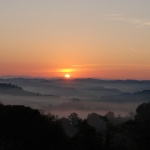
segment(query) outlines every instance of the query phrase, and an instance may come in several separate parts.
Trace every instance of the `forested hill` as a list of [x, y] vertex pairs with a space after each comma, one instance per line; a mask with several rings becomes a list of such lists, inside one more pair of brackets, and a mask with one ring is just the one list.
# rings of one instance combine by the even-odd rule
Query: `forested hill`
[[0, 87], [1, 91], [3, 89], [10, 89], [23, 90], [22, 88], [17, 86], [18, 85], [13, 85], [10, 83], [0, 83]]
[[10, 83], [0, 83], [0, 94], [6, 95], [21, 96], [43, 96], [41, 94], [37, 93], [30, 92], [23, 89], [23, 88], [16, 85], [14, 85]]

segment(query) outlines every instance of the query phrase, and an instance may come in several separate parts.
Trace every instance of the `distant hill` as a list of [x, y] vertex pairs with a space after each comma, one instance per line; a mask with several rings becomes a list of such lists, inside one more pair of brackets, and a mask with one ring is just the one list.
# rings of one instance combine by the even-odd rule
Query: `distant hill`
[[143, 96], [141, 95], [150, 96], [150, 90], [142, 90], [144, 91], [135, 92], [134, 95], [141, 96], [139, 95]]
[[123, 92], [117, 89], [112, 88], [98, 87], [90, 87], [86, 89], [86, 90], [90, 91], [94, 91], [105, 92], [109, 92], [115, 94], [119, 94], [123, 93]]
[[103, 101], [107, 101], [120, 102], [132, 102], [136, 101], [139, 102], [137, 101], [141, 102], [139, 101], [144, 102], [149, 102], [150, 100], [150, 90], [141, 90], [143, 91], [139, 91], [132, 94], [130, 93], [123, 93], [119, 95], [109, 96], [104, 96], [100, 99]]

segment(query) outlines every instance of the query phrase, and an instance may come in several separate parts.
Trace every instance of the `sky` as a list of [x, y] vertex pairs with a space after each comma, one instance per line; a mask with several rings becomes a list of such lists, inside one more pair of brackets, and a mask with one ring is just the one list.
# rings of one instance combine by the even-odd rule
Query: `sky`
[[135, 79], [150, 80], [150, 29], [150, 0], [0, 0], [0, 76], [10, 76], [8, 75], [21, 76], [48, 77], [62, 77], [68, 72], [72, 78], [82, 78], [86, 77], [110, 79]]

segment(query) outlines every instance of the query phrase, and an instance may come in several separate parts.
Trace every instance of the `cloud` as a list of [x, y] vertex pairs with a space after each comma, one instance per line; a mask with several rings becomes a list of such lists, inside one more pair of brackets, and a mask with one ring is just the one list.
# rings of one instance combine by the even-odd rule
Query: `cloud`
[[124, 21], [128, 21], [128, 19], [124, 17], [120, 14], [106, 14], [104, 15], [105, 19], [109, 20], [113, 20]]
[[143, 22], [142, 26], [143, 25], [145, 25], [150, 26], [150, 21], [146, 21], [148, 22]]
[[104, 19], [109, 20], [120, 21], [125, 22], [129, 22], [129, 23], [137, 25], [137, 27], [150, 26], [150, 20], [148, 19], [142, 19], [134, 18], [124, 17], [123, 15], [115, 13], [111, 13], [113, 14], [106, 14], [104, 15]]
[[72, 65], [72, 67], [79, 68], [90, 68], [93, 67], [91, 68], [95, 67], [99, 67], [101, 65], [97, 64], [82, 64], [80, 65]]
[[139, 50], [132, 48], [129, 49], [129, 50], [136, 53], [141, 52]]
[[[88, 64], [86, 65], [73, 65], [73, 67], [78, 68], [98, 68], [102, 67], [100, 68], [114, 67], [120, 67], [131, 66], [129, 67], [141, 66], [150, 67], [150, 64], [140, 64], [142, 65], [138, 64]], [[128, 49], [131, 51], [136, 53], [141, 52], [139, 50], [131, 48], [132, 49]]]

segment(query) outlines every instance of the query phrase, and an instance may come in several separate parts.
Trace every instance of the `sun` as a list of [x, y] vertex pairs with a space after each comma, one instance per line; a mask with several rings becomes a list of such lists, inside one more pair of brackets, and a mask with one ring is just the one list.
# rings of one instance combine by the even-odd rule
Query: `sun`
[[70, 74], [65, 74], [65, 78], [67, 79], [70, 79], [71, 75], [70, 77]]

